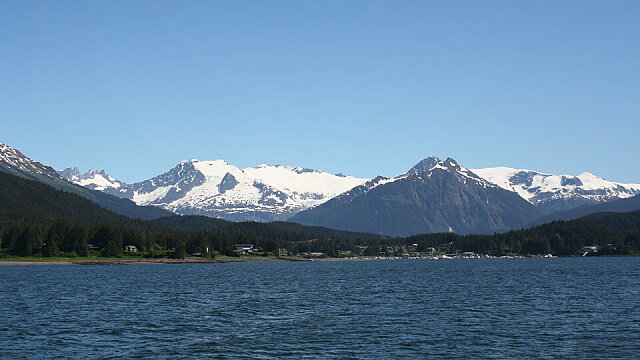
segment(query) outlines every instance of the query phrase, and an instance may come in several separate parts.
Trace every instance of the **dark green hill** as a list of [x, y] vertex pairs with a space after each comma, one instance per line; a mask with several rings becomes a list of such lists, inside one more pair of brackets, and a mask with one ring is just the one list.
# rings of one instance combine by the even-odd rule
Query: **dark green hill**
[[231, 236], [239, 236], [257, 238], [264, 238], [266, 234], [273, 234], [277, 233], [283, 237], [293, 241], [315, 237], [338, 238], [351, 240], [368, 238], [371, 239], [381, 238], [380, 235], [339, 230], [322, 227], [308, 226], [295, 223], [283, 222], [273, 222], [269, 223], [255, 222], [234, 222], [215, 218], [200, 216], [172, 216], [153, 220], [153, 223], [169, 228], [188, 231], [215, 231], [225, 233]]
[[599, 213], [593, 214], [580, 218], [580, 220], [597, 223], [620, 230], [632, 232], [640, 232], [640, 211], [632, 211], [634, 212], [618, 213]]
[[231, 221], [216, 218], [201, 216], [181, 215], [164, 217], [153, 220], [153, 223], [173, 229], [191, 231], [217, 231], [232, 224]]
[[5, 173], [0, 172], [0, 216], [5, 219], [31, 219], [38, 221], [49, 219], [60, 219], [81, 222], [107, 224], [121, 224], [132, 225], [139, 222], [119, 214], [114, 213], [99, 206], [95, 203], [77, 194], [55, 189], [48, 185]]
[[600, 254], [627, 254], [640, 252], [640, 232], [628, 231], [610, 226], [609, 224], [615, 225], [615, 218], [603, 218], [602, 223], [583, 219], [567, 221], [556, 221], [531, 228], [490, 235], [427, 234], [413, 236], [406, 239], [406, 243], [417, 243], [420, 249], [434, 248], [443, 249], [449, 252], [466, 251], [498, 255], [513, 254], [550, 254], [563, 256], [574, 255], [583, 255], [583, 246], [597, 246], [601, 248]]

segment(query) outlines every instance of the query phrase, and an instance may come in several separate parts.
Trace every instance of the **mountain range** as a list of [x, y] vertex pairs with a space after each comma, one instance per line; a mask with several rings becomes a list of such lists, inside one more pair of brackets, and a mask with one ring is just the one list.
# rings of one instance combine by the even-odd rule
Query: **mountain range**
[[140, 205], [154, 205], [181, 215], [202, 215], [222, 218], [235, 221], [270, 221], [285, 220], [298, 212], [318, 205], [356, 186], [363, 184], [368, 180], [340, 174], [336, 175], [321, 171], [291, 166], [275, 165], [260, 165], [256, 167], [242, 169], [229, 164], [222, 160], [210, 161], [189, 160], [182, 162], [166, 172], [148, 180], [132, 184], [126, 184], [111, 177], [103, 170], [96, 171], [90, 170], [82, 174], [75, 168], [68, 168], [60, 171], [61, 177], [80, 185], [132, 200]]
[[[153, 220], [141, 220], [115, 214], [82, 197], [27, 178], [0, 172], [0, 207], [0, 254], [13, 256], [72, 257], [93, 255], [104, 256], [118, 256], [125, 245], [134, 246], [148, 257], [181, 257], [190, 254], [201, 257], [203, 252], [221, 253], [230, 256], [236, 255], [236, 244], [250, 241], [262, 251], [272, 254], [283, 247], [292, 253], [311, 252], [322, 252], [329, 256], [339, 256], [344, 249], [362, 251], [366, 256], [395, 253], [410, 243], [416, 251], [428, 252], [430, 247], [450, 252], [474, 252], [493, 255], [532, 254], [575, 255], [584, 254], [583, 246], [598, 247], [598, 254], [621, 255], [636, 253], [640, 247], [640, 211], [617, 213], [598, 213], [572, 221], [553, 222], [527, 229], [488, 235], [463, 235], [449, 233], [421, 234], [406, 238], [382, 236], [301, 225], [289, 222], [235, 222], [203, 216], [168, 216]], [[418, 182], [422, 174], [433, 177], [445, 175], [449, 182], [472, 181], [473, 175], [449, 159], [396, 180], [390, 179], [383, 186], [413, 178]], [[609, 206], [609, 210], [616, 211], [630, 204], [631, 200], [639, 201], [637, 197], [611, 201], [593, 207]], [[448, 167], [463, 175], [447, 175], [444, 167]]]
[[127, 216], [152, 219], [173, 214], [200, 215], [236, 221], [291, 221], [303, 224], [333, 227], [338, 229], [395, 235], [407, 235], [426, 232], [489, 233], [514, 229], [536, 223], [536, 219], [565, 218], [570, 215], [554, 215], [575, 209], [613, 202], [640, 194], [640, 185], [610, 182], [590, 173], [584, 173], [577, 176], [545, 174], [537, 171], [500, 167], [481, 169], [467, 169], [452, 159], [441, 160], [432, 156], [421, 161], [405, 173], [393, 178], [379, 177], [368, 179], [285, 165], [261, 165], [249, 168], [238, 168], [222, 160], [210, 161], [189, 160], [183, 161], [164, 173], [144, 181], [128, 184], [113, 177], [103, 170], [90, 170], [84, 173], [75, 167], [57, 171], [25, 156], [15, 149], [0, 143], [0, 171], [39, 181], [51, 186], [81, 195], [108, 209]]

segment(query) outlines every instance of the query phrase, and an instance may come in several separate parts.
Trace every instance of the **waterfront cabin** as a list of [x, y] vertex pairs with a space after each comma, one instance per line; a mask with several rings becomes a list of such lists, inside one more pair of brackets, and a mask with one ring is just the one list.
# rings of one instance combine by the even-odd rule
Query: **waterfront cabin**
[[235, 253], [239, 255], [248, 255], [256, 252], [259, 250], [252, 244], [236, 244], [235, 247]]
[[138, 252], [138, 250], [136, 246], [134, 245], [127, 245], [124, 247], [124, 251], [127, 252]]
[[288, 252], [287, 249], [283, 248], [281, 248], [277, 249], [278, 252], [278, 256], [282, 257], [287, 256], [288, 256]]

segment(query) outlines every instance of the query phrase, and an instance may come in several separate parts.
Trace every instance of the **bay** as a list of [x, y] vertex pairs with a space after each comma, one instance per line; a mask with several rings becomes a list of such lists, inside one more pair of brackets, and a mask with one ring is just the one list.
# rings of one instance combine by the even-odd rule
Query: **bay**
[[250, 359], [294, 358], [387, 359], [439, 358], [450, 359], [631, 359], [640, 356], [640, 257], [600, 258], [351, 261], [280, 262], [254, 263], [98, 266], [5, 266], [0, 269], [0, 357], [9, 359], [78, 358], [88, 359], [141, 358], [185, 359], [189, 358]]

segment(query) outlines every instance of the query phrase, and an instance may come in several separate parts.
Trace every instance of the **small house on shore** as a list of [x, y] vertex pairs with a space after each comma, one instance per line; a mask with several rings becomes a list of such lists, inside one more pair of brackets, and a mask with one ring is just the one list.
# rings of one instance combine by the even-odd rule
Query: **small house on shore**
[[246, 255], [254, 253], [258, 251], [258, 249], [252, 244], [236, 244], [235, 247], [235, 253], [239, 255]]

